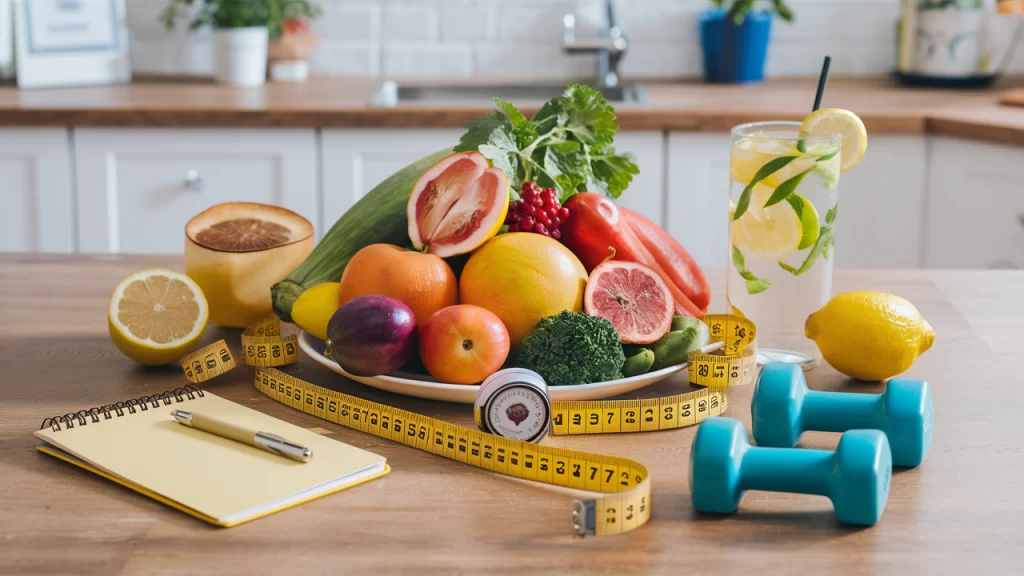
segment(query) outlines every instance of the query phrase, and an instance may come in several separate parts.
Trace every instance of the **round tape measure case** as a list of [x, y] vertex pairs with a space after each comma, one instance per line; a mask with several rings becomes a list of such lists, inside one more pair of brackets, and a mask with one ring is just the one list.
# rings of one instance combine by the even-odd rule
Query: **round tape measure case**
[[549, 433], [551, 425], [551, 403], [545, 380], [536, 372], [520, 368], [509, 368], [494, 373], [481, 384], [474, 407], [474, 416], [476, 423], [483, 431], [511, 439], [537, 443]]

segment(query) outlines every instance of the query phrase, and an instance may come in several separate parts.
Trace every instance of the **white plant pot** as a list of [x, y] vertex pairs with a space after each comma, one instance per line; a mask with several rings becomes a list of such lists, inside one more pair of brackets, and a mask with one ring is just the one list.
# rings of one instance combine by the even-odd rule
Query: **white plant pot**
[[267, 71], [268, 29], [264, 27], [248, 27], [250, 28], [219, 29], [214, 31], [215, 77], [218, 82], [237, 86], [250, 87], [261, 86], [265, 83]]

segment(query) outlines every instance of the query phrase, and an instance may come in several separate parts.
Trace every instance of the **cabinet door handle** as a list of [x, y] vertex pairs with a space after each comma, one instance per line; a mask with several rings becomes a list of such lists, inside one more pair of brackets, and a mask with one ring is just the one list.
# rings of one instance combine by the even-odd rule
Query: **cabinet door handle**
[[202, 190], [202, 179], [197, 170], [191, 169], [186, 172], [185, 179], [185, 188], [190, 191], [197, 192]]
[[1018, 214], [1018, 218], [1020, 225], [1021, 223], [1022, 228], [1024, 228], [1024, 213], [1020, 213], [1022, 214]]

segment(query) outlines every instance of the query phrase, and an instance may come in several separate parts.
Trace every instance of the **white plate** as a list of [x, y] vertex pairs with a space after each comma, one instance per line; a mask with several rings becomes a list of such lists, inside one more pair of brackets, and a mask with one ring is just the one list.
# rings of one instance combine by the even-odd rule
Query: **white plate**
[[[397, 372], [387, 375], [367, 377], [350, 375], [331, 358], [323, 355], [323, 342], [306, 332], [301, 332], [298, 339], [300, 348], [316, 362], [345, 377], [372, 387], [395, 393], [421, 398], [451, 402], [471, 404], [475, 401], [479, 385], [463, 385], [438, 382], [427, 376]], [[549, 387], [552, 401], [598, 400], [631, 392], [661, 381], [686, 368], [687, 362], [645, 374], [633, 377], [583, 385]]]

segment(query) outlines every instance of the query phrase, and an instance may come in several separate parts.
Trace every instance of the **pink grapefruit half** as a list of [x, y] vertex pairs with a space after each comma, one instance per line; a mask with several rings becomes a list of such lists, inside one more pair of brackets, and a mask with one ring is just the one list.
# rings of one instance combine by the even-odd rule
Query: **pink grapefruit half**
[[633, 344], [651, 344], [663, 336], [670, 330], [674, 309], [674, 302], [668, 287], [662, 279], [653, 269], [638, 263], [610, 260], [594, 268], [587, 283], [584, 296], [584, 310], [590, 315], [605, 318], [616, 328], [622, 342]]
[[477, 151], [454, 153], [446, 157], [424, 172], [414, 186], [407, 205], [408, 233], [415, 248], [443, 258], [470, 252], [498, 233], [507, 214], [509, 190], [506, 176], [500, 168], [490, 167], [486, 158]]

